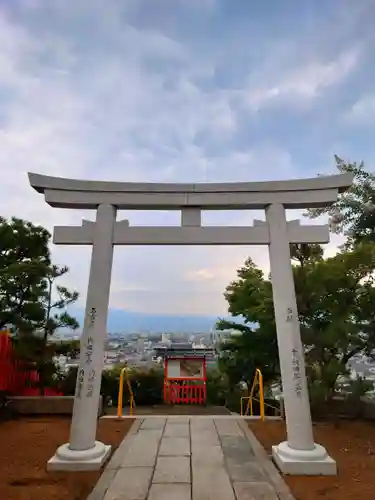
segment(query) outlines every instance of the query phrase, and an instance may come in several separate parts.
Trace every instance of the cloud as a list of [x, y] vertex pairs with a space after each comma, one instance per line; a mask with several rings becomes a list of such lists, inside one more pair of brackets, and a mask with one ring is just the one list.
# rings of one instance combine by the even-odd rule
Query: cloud
[[[146, 1], [108, 2], [84, 0], [68, 7], [62, 0], [16, 0], [0, 8], [0, 170], [2, 174], [0, 202], [2, 216], [16, 215], [52, 229], [54, 225], [80, 224], [82, 218], [93, 219], [94, 213], [53, 209], [28, 185], [27, 170], [63, 177], [134, 181], [163, 182], [241, 181], [296, 178], [306, 176], [307, 162], [316, 163], [316, 173], [322, 163], [330, 161], [330, 143], [323, 152], [321, 143], [311, 142], [301, 154], [299, 131], [309, 119], [291, 114], [297, 102], [308, 101], [312, 107], [330, 89], [340, 89], [358, 68], [363, 49], [356, 38], [351, 45], [347, 38], [334, 49], [327, 42], [304, 48], [299, 39], [302, 35], [287, 30], [270, 39], [244, 25], [245, 12], [234, 9], [230, 19], [221, 0], [189, 1], [158, 0], [157, 8]], [[266, 248], [209, 247], [191, 248], [124, 247], [115, 249], [110, 305], [138, 311], [224, 314], [227, 306], [222, 295], [226, 286], [236, 276], [236, 271], [249, 254], [267, 273], [269, 268]], [[55, 262], [69, 265], [71, 270], [65, 284], [79, 290], [84, 304], [90, 261], [90, 248], [52, 247]], [[253, 218], [261, 218], [263, 213], [233, 212], [203, 212], [204, 225], [251, 225]], [[139, 225], [179, 225], [179, 213], [125, 212], [117, 216]], [[281, 99], [289, 118], [279, 117], [273, 107]], [[263, 17], [255, 12], [251, 22], [261, 27]]]
[[213, 272], [209, 269], [205, 268], [206, 269], [199, 269], [195, 271], [191, 272], [189, 272], [185, 275], [185, 279], [188, 281], [202, 281], [211, 280], [215, 278], [215, 272]]
[[366, 126], [373, 125], [375, 120], [375, 95], [371, 94], [367, 94], [356, 101], [349, 111], [347, 113], [345, 117], [348, 123], [355, 125]]
[[275, 76], [273, 84], [258, 88], [251, 89], [248, 98], [248, 104], [251, 109], [257, 111], [263, 106], [272, 101], [278, 99], [288, 100], [288, 104], [310, 103], [315, 98], [322, 94], [323, 91], [340, 83], [356, 68], [361, 53], [360, 48], [356, 47], [345, 50], [334, 59], [329, 61], [319, 60], [312, 60], [299, 65], [289, 70], [284, 74]]
[[205, 12], [212, 12], [218, 5], [217, 0], [190, 0], [188, 3], [184, 0], [162, 0], [158, 2], [165, 5], [169, 8], [174, 8], [176, 5], [183, 9], [192, 9]]

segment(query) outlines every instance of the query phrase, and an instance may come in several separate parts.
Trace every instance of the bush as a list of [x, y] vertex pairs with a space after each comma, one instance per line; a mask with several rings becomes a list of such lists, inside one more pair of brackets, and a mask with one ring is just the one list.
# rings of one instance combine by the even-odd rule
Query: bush
[[[131, 369], [128, 373], [136, 405], [140, 406], [145, 405], [154, 405], [163, 403], [163, 386], [164, 376], [163, 371], [159, 369], [141, 370]], [[101, 392], [104, 402], [107, 406], [110, 400], [115, 407], [118, 402], [118, 397], [120, 374], [122, 367], [121, 365], [110, 370], [102, 372]], [[74, 395], [77, 375], [77, 368], [71, 368], [68, 373], [63, 376], [59, 383], [59, 388], [64, 395]], [[124, 405], [130, 404], [130, 396], [124, 379], [124, 388], [123, 401]]]
[[207, 391], [207, 404], [210, 405], [221, 406], [225, 406], [227, 390], [228, 390], [225, 377], [219, 371], [215, 370], [207, 370], [207, 383], [206, 387]]
[[77, 371], [78, 371], [76, 367], [71, 367], [68, 372], [64, 373], [60, 373], [59, 377], [58, 386], [58, 390], [62, 392], [64, 396], [74, 396], [75, 392], [75, 388], [77, 375]]
[[[139, 406], [150, 406], [163, 404], [163, 396], [164, 376], [163, 369], [130, 369], [128, 373], [136, 405]], [[207, 373], [207, 404], [217, 406], [225, 406], [232, 412], [240, 413], [240, 400], [241, 396], [247, 396], [248, 392], [236, 386], [234, 389], [229, 390], [226, 376], [222, 374], [217, 370], [209, 370]], [[101, 391], [105, 406], [111, 401], [113, 406], [117, 406], [118, 402], [119, 380], [122, 366], [117, 366], [111, 370], [103, 372], [102, 376]], [[60, 380], [59, 389], [66, 395], [74, 395], [77, 372], [77, 368], [71, 368], [67, 374]], [[124, 385], [123, 403], [126, 407], [130, 402], [129, 392], [125, 383]], [[254, 414], [259, 416], [259, 403], [254, 399], [253, 406]], [[265, 400], [274, 406], [279, 407], [279, 403], [270, 397]], [[266, 414], [273, 415], [275, 414], [274, 410], [266, 406]]]
[[143, 405], [152, 405], [163, 404], [164, 373], [163, 370], [157, 369], [152, 369], [145, 371], [137, 370], [133, 370], [129, 373], [131, 385], [133, 392], [136, 405], [140, 406]]

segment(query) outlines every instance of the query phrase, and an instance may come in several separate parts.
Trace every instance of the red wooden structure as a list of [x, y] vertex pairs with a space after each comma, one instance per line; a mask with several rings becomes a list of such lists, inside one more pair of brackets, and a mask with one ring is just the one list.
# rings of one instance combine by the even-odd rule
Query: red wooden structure
[[[37, 386], [39, 379], [38, 373], [34, 370], [29, 371], [25, 371], [22, 366], [22, 362], [16, 358], [13, 345], [9, 333], [6, 331], [0, 331], [0, 391], [4, 391], [15, 396], [38, 396], [40, 392]], [[61, 393], [54, 391], [56, 390], [45, 388], [45, 395], [49, 396], [61, 395]]]
[[165, 357], [164, 372], [164, 402], [167, 404], [206, 404], [207, 395], [206, 386], [206, 361], [205, 356], [192, 356], [184, 355], [178, 356], [174, 355]]

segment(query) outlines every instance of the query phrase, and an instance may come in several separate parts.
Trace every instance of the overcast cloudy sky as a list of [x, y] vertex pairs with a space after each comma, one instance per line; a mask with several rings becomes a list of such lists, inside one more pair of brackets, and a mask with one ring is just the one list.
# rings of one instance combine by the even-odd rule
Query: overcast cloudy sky
[[[23, 217], [52, 230], [53, 224], [77, 224], [94, 214], [50, 208], [28, 184], [27, 171], [67, 177], [125, 181], [248, 181], [307, 177], [322, 173], [334, 173], [333, 154], [374, 165], [375, 89], [374, 72], [375, 0], [329, 0], [325, 2], [292, 0], [75, 0], [0, 0], [0, 202], [2, 215]], [[269, 268], [266, 248], [172, 248], [119, 248], [115, 250], [111, 299], [111, 306], [135, 311], [212, 314], [224, 314], [226, 306], [222, 293], [248, 254], [265, 270]], [[53, 247], [54, 260], [71, 268], [67, 284], [79, 290], [85, 299], [91, 249]], [[129, 217], [131, 224], [179, 224], [178, 213], [120, 213], [120, 218]], [[242, 225], [251, 223], [252, 213], [204, 213], [204, 223]], [[334, 252], [335, 237], [329, 251]]]

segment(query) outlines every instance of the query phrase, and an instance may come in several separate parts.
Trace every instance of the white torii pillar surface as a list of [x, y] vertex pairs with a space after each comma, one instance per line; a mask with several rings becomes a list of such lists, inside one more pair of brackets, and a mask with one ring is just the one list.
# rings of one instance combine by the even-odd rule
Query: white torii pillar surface
[[116, 208], [111, 205], [98, 205], [94, 234], [83, 332], [80, 341], [80, 361], [78, 370], [69, 443], [61, 445], [46, 466], [48, 470], [99, 470], [110, 455], [111, 447], [96, 440], [97, 421], [100, 396], [101, 378], [103, 366], [104, 350], [107, 328], [107, 320], [113, 257], [113, 239], [116, 220]]
[[272, 448], [273, 457], [282, 472], [286, 474], [307, 475], [333, 475], [337, 473], [336, 463], [327, 453], [324, 447], [314, 443], [308, 390], [305, 371], [305, 365], [303, 345], [301, 339], [295, 291], [290, 252], [290, 245], [287, 235], [287, 226], [285, 208], [280, 204], [272, 204], [266, 208], [266, 219], [268, 223], [270, 235], [270, 243], [269, 247], [271, 275], [277, 334], [283, 394], [285, 407], [287, 434], [287, 440]]

